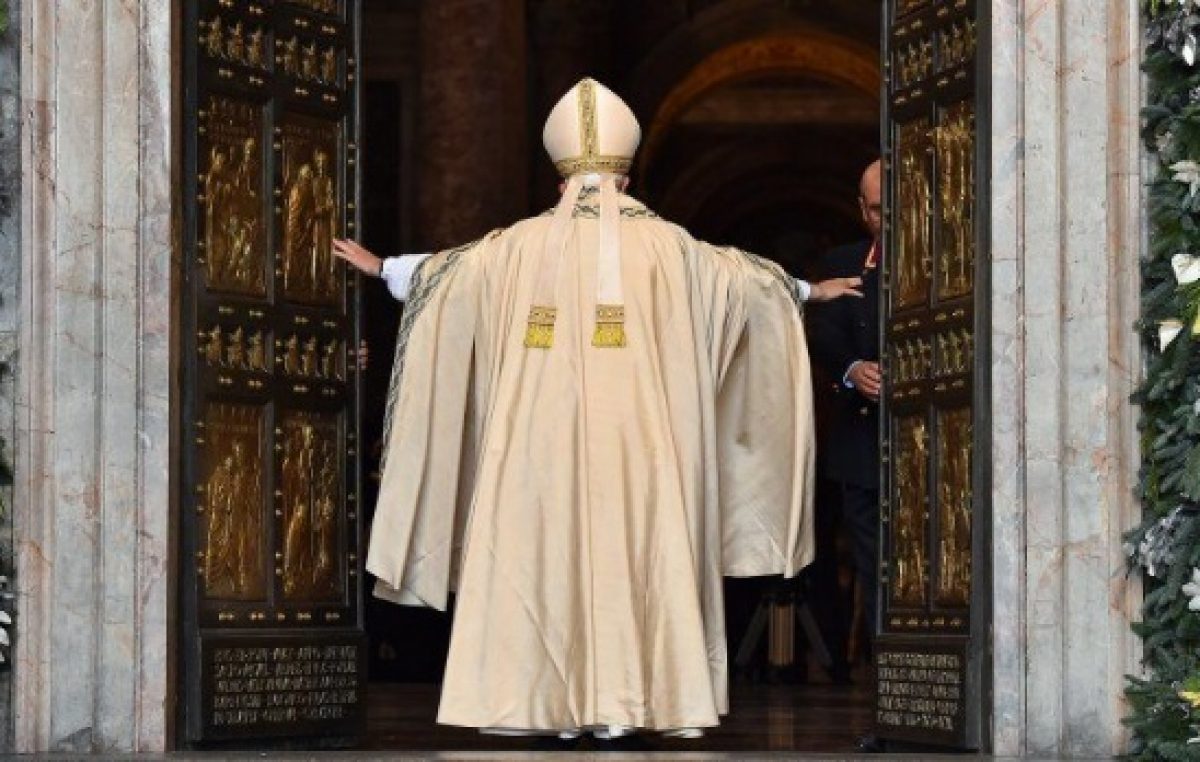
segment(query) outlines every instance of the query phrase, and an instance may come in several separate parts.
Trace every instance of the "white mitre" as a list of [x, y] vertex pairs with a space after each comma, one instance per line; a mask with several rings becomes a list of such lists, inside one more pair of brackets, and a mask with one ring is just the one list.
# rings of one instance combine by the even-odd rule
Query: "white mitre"
[[578, 174], [627, 174], [641, 139], [641, 129], [633, 112], [621, 98], [605, 86], [586, 77], [564, 95], [550, 112], [543, 131], [543, 142], [546, 150], [561, 175], [567, 177]]

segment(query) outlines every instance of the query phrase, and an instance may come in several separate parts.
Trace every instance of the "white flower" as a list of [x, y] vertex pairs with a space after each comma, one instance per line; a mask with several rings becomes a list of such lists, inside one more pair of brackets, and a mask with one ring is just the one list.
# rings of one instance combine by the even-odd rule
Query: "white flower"
[[1183, 325], [1181, 321], [1175, 320], [1166, 320], [1159, 323], [1159, 334], [1160, 350], [1164, 350], [1170, 345], [1183, 329]]
[[1192, 576], [1190, 581], [1182, 586], [1181, 590], [1184, 595], [1190, 599], [1189, 604], [1189, 610], [1194, 611], [1200, 611], [1200, 568], [1194, 568]]
[[1200, 165], [1196, 161], [1188, 160], [1182, 160], [1171, 165], [1170, 170], [1174, 173], [1173, 180], [1189, 185], [1189, 196], [1195, 196], [1200, 189]]
[[1184, 285], [1192, 283], [1200, 279], [1200, 259], [1189, 254], [1181, 252], [1174, 255], [1171, 260], [1172, 267], [1179, 284]]

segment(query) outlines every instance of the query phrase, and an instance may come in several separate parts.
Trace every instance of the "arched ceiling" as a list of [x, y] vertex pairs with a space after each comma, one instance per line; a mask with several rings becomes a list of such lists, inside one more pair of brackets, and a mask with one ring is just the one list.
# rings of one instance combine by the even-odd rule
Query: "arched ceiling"
[[[643, 127], [644, 139], [640, 159], [643, 168], [651, 163], [669, 132], [688, 111], [707, 98], [745, 83], [783, 77], [804, 78], [830, 84], [853, 100], [855, 96], [870, 101], [879, 98], [881, 80], [877, 50], [857, 41], [815, 30], [794, 29], [738, 41], [711, 53], [690, 70], [666, 95], [657, 107], [648, 125]], [[770, 99], [761, 99], [761, 103], [769, 107], [774, 105]]]

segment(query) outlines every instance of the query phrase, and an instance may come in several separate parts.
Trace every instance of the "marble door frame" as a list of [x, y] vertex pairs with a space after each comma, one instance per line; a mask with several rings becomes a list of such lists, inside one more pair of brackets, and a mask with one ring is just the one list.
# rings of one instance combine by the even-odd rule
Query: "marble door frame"
[[[22, 157], [19, 337], [15, 501], [20, 634], [14, 655], [17, 751], [160, 751], [173, 745], [175, 616], [173, 472], [178, 396], [174, 334], [179, 208], [178, 14], [180, 1], [45, 0], [20, 4]], [[1137, 255], [1144, 245], [1136, 110], [1140, 100], [1137, 0], [991, 0], [992, 6], [992, 538], [992, 750], [1001, 755], [1105, 756], [1124, 748], [1122, 676], [1136, 669], [1138, 648], [1128, 628], [1141, 592], [1122, 577], [1121, 530], [1135, 523], [1137, 507], [1130, 496], [1137, 466], [1135, 413], [1126, 401], [1140, 368], [1132, 322], [1137, 308]]]
[[177, 328], [174, 293], [177, 203], [176, 96], [179, 70], [173, 57], [178, 0], [40, 0], [20, 4], [22, 185], [14, 504], [19, 626], [15, 647], [15, 731], [17, 752], [163, 751], [170, 744], [174, 633], [172, 432], [176, 394], [172, 334]]
[[1133, 327], [1138, 305], [1138, 258], [1144, 247], [1143, 160], [1139, 137], [1141, 35], [1138, 0], [992, 0], [991, 228], [992, 540], [992, 749], [996, 755], [1107, 756], [1124, 750], [1128, 736], [1122, 727], [1124, 675], [1138, 670], [1138, 642], [1128, 628], [1142, 597], [1138, 585], [1125, 577], [1121, 533], [1137, 524], [1139, 508], [1132, 494], [1138, 466], [1136, 412], [1128, 401], [1140, 372], [1140, 354]]

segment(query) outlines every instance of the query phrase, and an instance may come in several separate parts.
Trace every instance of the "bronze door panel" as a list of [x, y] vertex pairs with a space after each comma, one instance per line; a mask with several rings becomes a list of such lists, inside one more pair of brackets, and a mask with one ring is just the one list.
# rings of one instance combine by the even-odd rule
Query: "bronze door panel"
[[266, 271], [266, 227], [263, 140], [265, 120], [262, 104], [216, 95], [212, 95], [200, 115], [203, 130], [200, 211], [203, 226], [198, 249], [203, 252], [205, 284], [210, 290], [244, 294], [261, 297], [265, 295]]
[[265, 602], [267, 590], [263, 552], [264, 504], [263, 460], [265, 416], [261, 405], [210, 403], [204, 417], [204, 439], [201, 458], [203, 478], [197, 490], [200, 494], [197, 510], [201, 515], [202, 555], [200, 572], [203, 576], [205, 597], [218, 600], [247, 600]]
[[343, 290], [342, 282], [344, 269], [332, 254], [332, 238], [341, 236], [339, 190], [336, 177], [331, 172], [331, 158], [338, 155], [338, 125], [332, 122], [285, 113], [277, 132], [280, 151], [282, 204], [279, 227], [281, 231], [279, 258], [282, 263], [283, 295], [287, 300], [320, 304], [336, 304]]
[[319, 736], [347, 741], [364, 728], [365, 644], [362, 604], [359, 502], [357, 327], [358, 284], [333, 258], [331, 238], [353, 232], [357, 223], [357, 58], [359, 9], [357, 2], [265, 0], [189, 0], [184, 4], [185, 230], [181, 273], [183, 321], [181, 495], [181, 736], [189, 747], [225, 741]]
[[881, 430], [881, 520], [878, 630], [874, 649], [877, 671], [876, 733], [882, 737], [976, 749], [986, 746], [985, 664], [989, 613], [985, 578], [988, 522], [986, 444], [988, 422], [987, 353], [977, 343], [987, 332], [986, 282], [988, 276], [986, 214], [986, 59], [979, 55], [980, 32], [986, 28], [987, 4], [976, 0], [890, 0], [885, 5], [886, 32], [883, 60], [891, 62], [885, 75], [884, 158], [885, 170], [881, 361], [885, 378]]

